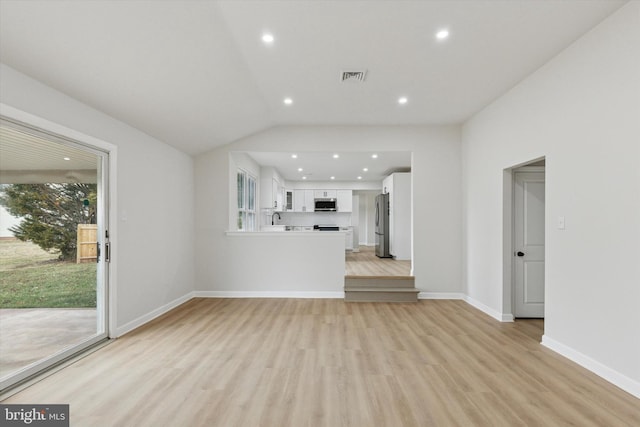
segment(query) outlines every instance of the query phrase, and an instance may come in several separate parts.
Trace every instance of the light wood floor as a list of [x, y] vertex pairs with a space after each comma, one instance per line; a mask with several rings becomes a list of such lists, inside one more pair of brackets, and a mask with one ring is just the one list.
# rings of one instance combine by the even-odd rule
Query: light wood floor
[[411, 261], [400, 261], [389, 258], [378, 258], [375, 254], [375, 247], [359, 246], [359, 252], [346, 252], [346, 276], [410, 276], [411, 266]]
[[425, 300], [413, 304], [383, 303], [346, 303], [342, 300], [284, 299], [194, 299], [3, 402], [8, 403], [70, 403], [71, 426], [465, 426], [640, 426], [640, 401], [573, 363], [541, 346], [542, 320], [500, 323], [461, 301]]

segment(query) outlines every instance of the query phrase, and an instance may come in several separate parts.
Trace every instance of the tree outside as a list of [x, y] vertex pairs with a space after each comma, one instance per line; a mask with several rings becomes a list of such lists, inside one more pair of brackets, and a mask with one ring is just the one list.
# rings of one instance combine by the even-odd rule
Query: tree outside
[[22, 218], [20, 224], [9, 229], [20, 241], [31, 241], [47, 251], [55, 251], [59, 253], [59, 259], [65, 261], [73, 260], [76, 256], [77, 236], [77, 224], [95, 223], [95, 210], [97, 199], [97, 184], [68, 183], [62, 184], [47, 183], [45, 184], [13, 184], [3, 185], [0, 194], [0, 203], [13, 216]]
[[13, 184], [0, 186], [0, 203], [12, 216], [20, 218], [20, 222], [8, 229], [18, 239], [0, 239], [0, 309], [14, 308], [72, 308], [96, 306], [96, 263], [75, 264], [78, 224], [95, 223], [95, 211], [97, 199], [97, 184]]

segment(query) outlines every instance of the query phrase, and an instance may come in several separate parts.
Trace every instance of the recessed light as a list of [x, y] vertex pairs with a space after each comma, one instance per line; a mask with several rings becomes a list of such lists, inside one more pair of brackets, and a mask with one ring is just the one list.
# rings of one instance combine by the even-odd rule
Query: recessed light
[[331, 180], [335, 180], [335, 176], [331, 176], [330, 178]]
[[362, 176], [358, 176], [357, 179], [360, 180], [362, 179]]
[[339, 158], [339, 154], [333, 154], [333, 158], [335, 159]]
[[291, 105], [293, 102], [294, 101], [290, 98], [286, 98], [283, 100], [284, 104], [289, 105]]
[[272, 34], [268, 33], [264, 33], [262, 36], [262, 41], [266, 44], [272, 44], [274, 41], [274, 37]]
[[291, 158], [296, 159], [298, 157], [297, 154], [291, 154]]
[[305, 176], [303, 176], [302, 179], [305, 180], [308, 178]]
[[63, 160], [68, 161], [72, 160], [68, 157], [64, 157]]
[[435, 35], [438, 40], [443, 40], [448, 38], [449, 36], [449, 31], [446, 29], [441, 29]]
[[366, 172], [368, 171], [368, 168], [364, 167], [366, 168], [363, 168], [363, 171]]
[[405, 97], [401, 97], [398, 99], [398, 103], [402, 105], [406, 104], [408, 101], [409, 100]]
[[372, 157], [374, 159], [378, 158], [378, 155], [376, 154], [372, 154], [371, 158]]
[[303, 170], [303, 168], [298, 168], [298, 170], [297, 168], [298, 172], [302, 172]]

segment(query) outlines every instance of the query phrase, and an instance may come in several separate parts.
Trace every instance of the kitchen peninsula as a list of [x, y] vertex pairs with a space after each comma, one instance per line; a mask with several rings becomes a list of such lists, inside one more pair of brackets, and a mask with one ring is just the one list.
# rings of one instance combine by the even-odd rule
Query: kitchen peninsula
[[344, 252], [345, 232], [299, 231], [269, 231], [251, 232], [231, 231], [226, 233], [228, 240], [226, 258], [230, 260], [240, 260], [244, 264], [232, 269], [234, 277], [230, 278], [230, 282], [251, 286], [246, 289], [241, 286], [219, 296], [241, 297], [246, 292], [251, 292], [251, 296], [274, 297], [342, 298], [344, 294], [345, 257]]

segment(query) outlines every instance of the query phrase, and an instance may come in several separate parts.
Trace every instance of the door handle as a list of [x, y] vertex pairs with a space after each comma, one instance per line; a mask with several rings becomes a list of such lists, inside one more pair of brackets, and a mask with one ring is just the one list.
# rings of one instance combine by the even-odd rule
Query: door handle
[[519, 257], [523, 257], [525, 254], [521, 251], [519, 251], [515, 254]]

